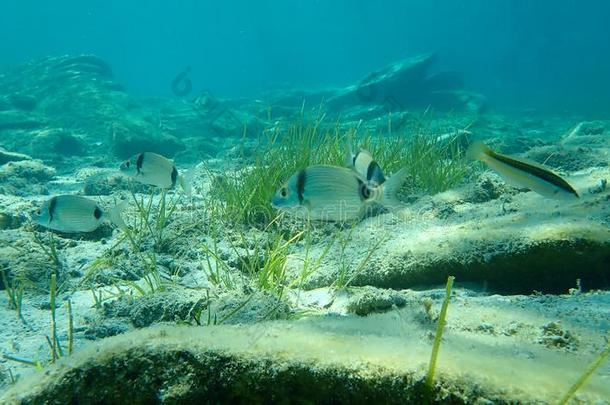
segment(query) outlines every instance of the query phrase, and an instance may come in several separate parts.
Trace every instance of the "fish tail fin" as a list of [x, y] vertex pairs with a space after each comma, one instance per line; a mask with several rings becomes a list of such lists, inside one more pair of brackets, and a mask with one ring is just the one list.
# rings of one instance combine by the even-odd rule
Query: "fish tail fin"
[[408, 173], [406, 168], [401, 168], [399, 171], [393, 174], [382, 184], [383, 190], [383, 195], [381, 203], [383, 206], [389, 209], [393, 209], [400, 208], [403, 204], [399, 200], [397, 196], [400, 189], [405, 182]]
[[466, 157], [472, 160], [484, 160], [486, 156], [490, 154], [491, 150], [487, 145], [480, 141], [475, 141], [471, 143], [466, 151]]
[[123, 220], [121, 215], [127, 206], [127, 201], [123, 201], [115, 206], [108, 210], [108, 220], [121, 229], [127, 229], [127, 226]]
[[184, 174], [179, 177], [180, 184], [185, 193], [188, 198], [191, 198], [192, 194], [192, 185], [196, 172], [196, 168], [194, 167], [190, 169]]

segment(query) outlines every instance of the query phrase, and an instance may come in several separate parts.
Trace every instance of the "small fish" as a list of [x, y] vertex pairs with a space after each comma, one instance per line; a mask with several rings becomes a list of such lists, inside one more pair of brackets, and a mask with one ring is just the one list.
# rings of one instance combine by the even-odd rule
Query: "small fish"
[[31, 220], [42, 226], [54, 230], [67, 233], [86, 232], [91, 232], [98, 228], [104, 221], [109, 221], [121, 228], [125, 228], [126, 226], [122, 219], [120, 214], [125, 204], [118, 205], [106, 212], [101, 209], [96, 202], [81, 196], [69, 195], [60, 195], [52, 198], [44, 203], [41, 209], [40, 208]]
[[539, 164], [524, 159], [507, 156], [493, 151], [482, 142], [477, 141], [471, 144], [466, 153], [469, 158], [482, 161], [493, 170], [503, 177], [507, 183], [519, 188], [527, 188], [547, 198], [562, 199], [567, 199], [580, 198], [575, 189], [564, 179], [549, 169]]
[[383, 171], [379, 165], [374, 159], [371, 153], [364, 149], [360, 149], [355, 153], [350, 145], [347, 161], [348, 168], [350, 167], [371, 185], [376, 186], [380, 185], [386, 181]]
[[393, 209], [401, 203], [396, 199], [396, 194], [406, 175], [406, 171], [403, 169], [388, 179], [384, 184], [377, 187], [370, 186], [365, 179], [353, 170], [347, 168], [322, 165], [315, 165], [299, 171], [289, 178], [287, 183], [278, 190], [272, 200], [272, 206], [295, 215], [315, 220], [336, 221], [344, 221], [361, 217], [370, 203], [376, 202]]
[[187, 196], [191, 197], [191, 185], [193, 172], [191, 171], [184, 176], [180, 175], [173, 162], [165, 157], [161, 155], [151, 152], [144, 152], [136, 155], [130, 159], [123, 162], [120, 167], [120, 171], [141, 183], [155, 186], [166, 189], [170, 189], [175, 187], [176, 183], [179, 183]]

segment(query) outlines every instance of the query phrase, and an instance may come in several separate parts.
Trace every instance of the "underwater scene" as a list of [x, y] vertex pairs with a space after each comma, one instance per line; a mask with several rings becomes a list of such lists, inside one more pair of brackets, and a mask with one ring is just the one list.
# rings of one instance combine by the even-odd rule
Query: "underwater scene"
[[7, 1], [0, 3], [0, 217], [0, 404], [193, 404], [197, 403], [332, 404], [610, 404], [610, 103], [610, 3], [606, 1], [434, 0], [168, 1]]

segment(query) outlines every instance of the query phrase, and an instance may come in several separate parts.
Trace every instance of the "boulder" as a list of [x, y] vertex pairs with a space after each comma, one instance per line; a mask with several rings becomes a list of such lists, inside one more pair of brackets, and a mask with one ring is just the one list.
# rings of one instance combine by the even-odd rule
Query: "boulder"
[[[588, 359], [580, 355], [559, 353], [542, 345], [511, 337], [496, 341], [490, 334], [494, 325], [484, 325], [475, 340], [464, 338], [459, 331], [445, 332], [434, 387], [428, 390], [423, 382], [432, 344], [425, 336], [434, 326], [429, 322], [423, 323], [404, 312], [393, 314], [372, 315], [366, 318], [350, 317], [319, 317], [302, 321], [266, 322], [252, 325], [191, 327], [174, 325], [148, 328], [103, 339], [27, 378], [20, 378], [16, 385], [0, 394], [0, 401], [5, 404], [54, 403], [93, 403], [138, 404], [161, 403], [183, 404], [200, 402], [225, 403], [293, 403], [446, 403], [461, 404], [484, 403], [554, 403], [586, 367]], [[593, 376], [578, 394], [580, 400], [590, 403], [600, 402], [610, 394], [602, 376]]]
[[[607, 203], [610, 193], [607, 188], [598, 189], [600, 179], [610, 178], [610, 168], [587, 169], [587, 176], [566, 177], [581, 195], [580, 201], [564, 202], [545, 199], [535, 193], [506, 186], [501, 180], [493, 181], [486, 175], [477, 183], [430, 197], [421, 198], [411, 205], [393, 213], [370, 217], [358, 224], [346, 249], [334, 240], [324, 241], [314, 248], [321, 255], [330, 243], [335, 244], [326, 254], [320, 269], [311, 276], [305, 284], [307, 288], [330, 286], [338, 279], [351, 279], [353, 285], [398, 289], [417, 287], [427, 287], [443, 283], [448, 274], [463, 282], [473, 282], [490, 291], [509, 294], [534, 292], [565, 293], [579, 281], [585, 290], [610, 287], [610, 209]], [[297, 254], [289, 262], [289, 272], [298, 280], [304, 258]], [[347, 275], [339, 274], [340, 269], [349, 269]]]
[[0, 166], [0, 193], [25, 196], [31, 194], [47, 194], [44, 190], [45, 183], [54, 178], [57, 172], [54, 168], [44, 165], [41, 161], [35, 160], [23, 160], [10, 162]]
[[6, 163], [10, 162], [14, 162], [26, 160], [30, 160], [33, 159], [29, 156], [24, 154], [8, 151], [0, 147], [0, 165], [6, 164]]
[[[86, 154], [88, 145], [108, 144], [113, 140], [115, 127], [130, 127], [128, 136], [123, 142], [141, 142], [133, 139], [139, 134], [147, 134], [147, 138], [155, 137], [160, 131], [157, 123], [142, 119], [145, 115], [139, 102], [127, 94], [115, 80], [110, 67], [102, 60], [92, 55], [50, 57], [29, 62], [7, 72], [0, 77], [0, 93], [7, 94], [0, 103], [0, 128], [6, 147], [30, 153], [35, 157], [78, 156]], [[161, 138], [156, 146], [158, 151], [166, 147], [171, 152], [176, 150], [174, 145]], [[106, 147], [105, 151], [112, 151], [112, 147]]]
[[185, 145], [178, 139], [170, 135], [161, 135], [151, 136], [146, 134], [135, 132], [126, 132], [117, 136], [113, 141], [112, 148], [114, 155], [122, 159], [126, 159], [142, 152], [154, 152], [165, 156], [171, 159], [176, 153], [186, 149]]
[[385, 113], [419, 109], [430, 107], [443, 111], [462, 111], [479, 113], [485, 106], [485, 100], [481, 95], [465, 90], [463, 82], [456, 72], [430, 72], [436, 60], [435, 55], [427, 54], [404, 59], [379, 70], [371, 73], [357, 83], [341, 88], [318, 91], [284, 90], [269, 93], [265, 96], [273, 105], [290, 106], [300, 109], [304, 101], [309, 107], [323, 104], [330, 113], [349, 114], [351, 110], [364, 107], [373, 108], [382, 107]]

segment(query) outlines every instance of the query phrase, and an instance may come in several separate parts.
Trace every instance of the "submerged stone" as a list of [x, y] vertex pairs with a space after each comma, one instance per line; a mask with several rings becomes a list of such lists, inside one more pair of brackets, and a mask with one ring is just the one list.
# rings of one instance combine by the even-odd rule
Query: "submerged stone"
[[[376, 115], [430, 107], [443, 111], [467, 111], [477, 113], [483, 109], [486, 103], [482, 95], [464, 90], [462, 81], [458, 73], [454, 72], [429, 73], [436, 60], [436, 56], [432, 54], [413, 56], [391, 64], [377, 71], [371, 73], [358, 82], [341, 88], [318, 91], [289, 90], [285, 89], [269, 93], [268, 97], [273, 104], [284, 107], [289, 106], [300, 108], [304, 102], [308, 105], [322, 105], [331, 112], [346, 116], [366, 118], [370, 109], [382, 108]], [[356, 114], [351, 112], [361, 110]]]
[[[587, 362], [579, 356], [556, 352], [533, 343], [518, 349], [509, 340], [489, 346], [490, 334], [484, 334], [478, 345], [449, 330], [442, 344], [434, 387], [429, 391], [423, 383], [432, 343], [421, 337], [422, 327], [406, 327], [396, 313], [368, 317], [319, 318], [302, 321], [268, 322], [245, 326], [211, 326], [201, 327], [169, 326], [149, 328], [102, 340], [46, 369], [20, 381], [0, 396], [1, 403], [107, 403], [124, 404], [221, 402], [278, 403], [443, 403], [466, 404], [490, 401], [494, 403], [552, 403], [585, 369]], [[580, 399], [589, 402], [599, 401], [610, 394], [602, 376], [594, 376], [578, 394]]]
[[26, 160], [30, 160], [33, 159], [29, 156], [24, 154], [8, 151], [2, 148], [0, 148], [0, 165], [6, 164], [6, 163]]

